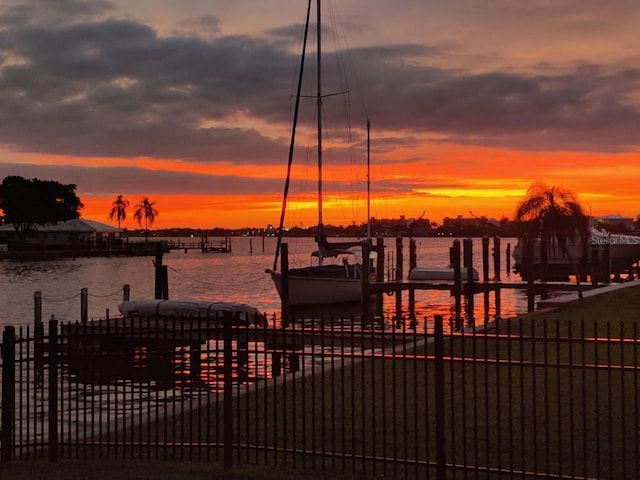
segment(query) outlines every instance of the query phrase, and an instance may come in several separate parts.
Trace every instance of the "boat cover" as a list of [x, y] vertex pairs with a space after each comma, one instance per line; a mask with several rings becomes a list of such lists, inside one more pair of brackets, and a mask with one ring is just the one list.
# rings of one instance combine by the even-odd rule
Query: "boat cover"
[[250, 323], [254, 323], [263, 317], [259, 310], [247, 304], [227, 302], [214, 302], [203, 300], [171, 300], [149, 299], [142, 299], [138, 300], [125, 301], [117, 306], [123, 316], [202, 316], [209, 315], [211, 316], [225, 312], [231, 312], [238, 316], [240, 320]]

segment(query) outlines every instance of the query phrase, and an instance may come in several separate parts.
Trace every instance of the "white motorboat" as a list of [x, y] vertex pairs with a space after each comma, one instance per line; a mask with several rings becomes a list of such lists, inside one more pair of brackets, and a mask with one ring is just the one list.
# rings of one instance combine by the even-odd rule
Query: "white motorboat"
[[[567, 245], [568, 255], [559, 248], [551, 248], [547, 255], [547, 280], [565, 280], [571, 275], [576, 275], [576, 268], [584, 279], [594, 271], [600, 272], [606, 271], [614, 275], [619, 275], [629, 271], [633, 265], [640, 261], [640, 236], [625, 234], [612, 234], [592, 229], [587, 244], [583, 245], [579, 242], [574, 242]], [[542, 278], [542, 258], [539, 239], [534, 242], [532, 266], [534, 278]], [[522, 274], [524, 255], [522, 242], [520, 240], [515, 246], [512, 254], [515, 261], [514, 268], [515, 273]], [[595, 266], [591, 264], [594, 259], [598, 262]]]

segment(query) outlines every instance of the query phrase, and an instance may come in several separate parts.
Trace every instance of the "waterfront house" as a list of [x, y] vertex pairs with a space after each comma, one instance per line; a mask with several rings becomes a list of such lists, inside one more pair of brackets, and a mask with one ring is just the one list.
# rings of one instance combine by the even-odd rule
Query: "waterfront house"
[[79, 218], [72, 220], [42, 225], [36, 224], [21, 240], [20, 233], [15, 229], [14, 224], [0, 225], [0, 244], [8, 245], [7, 250], [20, 249], [73, 249], [77, 248], [84, 249], [110, 249], [122, 246], [121, 234], [122, 230], [118, 228], [92, 220]]

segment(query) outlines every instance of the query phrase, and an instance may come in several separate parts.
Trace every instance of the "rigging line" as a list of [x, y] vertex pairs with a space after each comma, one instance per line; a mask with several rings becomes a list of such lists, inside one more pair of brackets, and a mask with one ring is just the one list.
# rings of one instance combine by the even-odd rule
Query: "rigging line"
[[273, 269], [275, 271], [277, 267], [278, 259], [282, 242], [282, 232], [284, 225], [284, 221], [286, 210], [286, 205], [289, 188], [291, 168], [292, 168], [293, 155], [295, 144], [295, 136], [297, 124], [299, 109], [304, 67], [309, 26], [309, 21], [311, 9], [311, 0], [309, 0], [305, 25], [303, 45], [302, 54], [300, 62], [300, 74], [298, 82], [291, 138], [290, 144], [286, 178], [285, 182], [279, 227]]
[[[367, 122], [369, 121], [369, 117], [358, 79], [357, 70], [351, 56], [351, 49], [346, 41], [348, 37], [342, 24], [339, 20], [341, 16], [337, 13], [338, 7], [334, 7], [334, 2], [328, 2], [328, 6], [330, 13], [331, 22], [333, 26], [332, 30], [336, 47], [336, 54], [341, 86], [346, 94], [344, 100], [344, 107], [347, 123], [349, 146], [349, 157], [352, 167], [356, 165], [355, 159], [354, 142], [353, 121], [352, 110], [351, 87], [349, 83], [350, 78], [347, 74], [347, 62], [351, 67], [356, 84], [356, 88], [360, 95], [360, 102]], [[357, 193], [355, 189], [355, 184], [352, 184], [352, 218], [356, 219], [358, 209], [356, 204], [355, 195]], [[346, 48], [342, 46], [342, 38], [347, 43]], [[358, 176], [357, 172], [354, 176]]]
[[206, 282], [191, 276], [185, 274], [171, 266], [166, 267], [179, 275], [192, 281], [200, 284], [207, 285], [212, 287], [215, 285], [208, 282]]
[[[175, 268], [167, 265], [167, 268], [172, 271], [185, 278], [189, 279], [195, 283], [212, 287], [217, 287], [218, 285], [213, 284], [209, 282], [203, 281], [192, 276], [187, 275], [183, 273]], [[259, 277], [252, 280], [243, 282], [246, 284], [250, 284], [256, 282], [262, 281], [263, 278]]]
[[[361, 105], [366, 118], [369, 119], [369, 115], [363, 88], [362, 90], [360, 79], [351, 53], [351, 49], [348, 44], [343, 49], [340, 45], [340, 38], [347, 39], [344, 27], [337, 20], [339, 16], [333, 14], [333, 2], [329, 2], [329, 8], [332, 13], [331, 17], [335, 32], [334, 35], [336, 38], [335, 42], [338, 47], [338, 53], [339, 65], [342, 71], [346, 72], [345, 60], [343, 52], [346, 54], [347, 63], [350, 63], [352, 73], [353, 71], [352, 79], [355, 83], [355, 87], [358, 93]], [[345, 83], [345, 87], [348, 91], [350, 89], [348, 76], [344, 72], [341, 76]], [[341, 35], [338, 35], [337, 30], [341, 31]]]

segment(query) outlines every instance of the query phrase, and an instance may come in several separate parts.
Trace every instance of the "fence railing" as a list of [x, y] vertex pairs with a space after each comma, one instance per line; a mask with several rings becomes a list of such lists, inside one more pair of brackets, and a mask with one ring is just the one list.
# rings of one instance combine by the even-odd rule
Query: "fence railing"
[[[327, 319], [313, 324], [294, 324], [286, 328], [240, 324], [230, 315], [213, 318], [142, 318], [61, 324], [51, 321], [44, 339], [36, 341], [29, 329], [5, 328], [2, 341], [2, 404], [1, 461], [44, 458], [168, 459], [244, 464], [286, 465], [301, 470], [319, 470], [383, 478], [640, 478], [640, 396], [638, 324], [566, 323], [537, 320], [501, 322], [484, 330], [458, 331], [439, 317], [410, 328], [355, 326], [355, 321]], [[44, 360], [36, 363], [37, 352], [43, 352]]]

